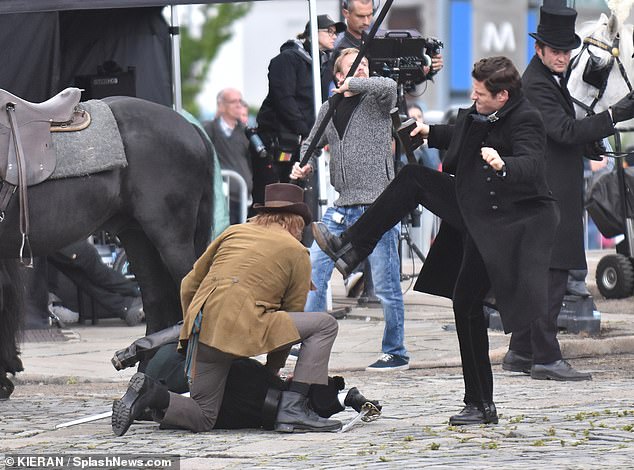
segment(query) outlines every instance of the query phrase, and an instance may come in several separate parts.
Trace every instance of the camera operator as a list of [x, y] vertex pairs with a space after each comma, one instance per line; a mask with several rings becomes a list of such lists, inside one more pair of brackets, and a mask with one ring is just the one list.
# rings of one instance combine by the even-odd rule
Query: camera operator
[[[364, 58], [351, 79], [346, 77], [358, 53], [358, 49], [350, 48], [342, 51], [335, 63], [334, 74], [340, 86], [334, 91], [344, 95], [318, 144], [320, 148], [329, 143], [331, 155], [331, 183], [341, 196], [327, 210], [322, 219], [333, 232], [340, 233], [357, 220], [394, 177], [390, 111], [396, 103], [396, 81], [382, 77], [369, 77], [368, 61]], [[399, 229], [395, 227], [384, 235], [377, 247], [369, 257], [376, 293], [382, 304], [386, 324], [382, 345], [382, 357], [366, 369], [373, 371], [405, 370], [409, 368], [409, 359], [404, 343], [404, 308], [400, 285], [400, 271], [397, 252]], [[314, 242], [311, 251], [312, 280], [316, 288], [308, 294], [305, 311], [325, 311], [327, 284], [335, 264], [330, 259]], [[306, 179], [316, 166], [315, 156], [301, 169], [298, 162], [294, 166], [291, 175], [293, 179]], [[302, 157], [315, 135], [316, 131], [330, 104], [326, 102], [322, 105], [317, 122], [302, 147]]]
[[[251, 158], [249, 151], [249, 142], [245, 133], [245, 127], [242, 121], [244, 111], [246, 107], [239, 90], [231, 88], [225, 88], [217, 94], [217, 112], [214, 120], [203, 125], [211, 140], [218, 156], [220, 167], [224, 170], [232, 170], [238, 173], [246, 182], [248, 195], [253, 189], [253, 176]], [[241, 223], [240, 216], [240, 192], [238, 184], [231, 184], [230, 189], [230, 224]]]
[[[293, 163], [298, 161], [300, 144], [308, 135], [315, 120], [314, 109], [311, 48], [310, 37], [310, 21], [295, 40], [288, 40], [280, 47], [280, 54], [273, 58], [269, 65], [269, 91], [257, 116], [259, 133], [270, 153], [272, 159], [256, 162], [254, 202], [262, 202], [264, 185], [273, 182], [289, 182], [288, 177]], [[329, 56], [337, 34], [346, 29], [342, 22], [335, 22], [327, 15], [318, 15], [317, 21], [321, 68], [327, 67]]]

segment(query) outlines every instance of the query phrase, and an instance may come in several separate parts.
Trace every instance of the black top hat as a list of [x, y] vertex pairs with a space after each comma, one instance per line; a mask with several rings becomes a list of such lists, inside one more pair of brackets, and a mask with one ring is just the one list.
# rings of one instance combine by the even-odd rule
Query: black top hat
[[284, 212], [296, 214], [302, 216], [306, 225], [310, 224], [312, 220], [311, 212], [307, 204], [303, 203], [304, 193], [302, 188], [296, 185], [287, 183], [275, 183], [265, 186], [265, 199], [264, 204], [256, 203], [252, 207], [258, 212]]
[[581, 44], [581, 40], [579, 36], [575, 34], [575, 22], [577, 13], [574, 9], [565, 7], [559, 8], [546, 7], [542, 6], [540, 9], [540, 24], [539, 22], [537, 33], [529, 33], [530, 36], [546, 45], [558, 50], [568, 51], [577, 48]]

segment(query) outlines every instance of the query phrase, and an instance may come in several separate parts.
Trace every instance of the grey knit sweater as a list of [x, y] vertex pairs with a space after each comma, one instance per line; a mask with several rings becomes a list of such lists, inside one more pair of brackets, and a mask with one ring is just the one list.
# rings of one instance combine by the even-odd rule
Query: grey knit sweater
[[[392, 79], [380, 77], [352, 78], [349, 83], [349, 91], [362, 94], [361, 100], [352, 114], [341, 140], [331, 119], [317, 146], [318, 149], [328, 144], [331, 157], [330, 166], [330, 180], [340, 197], [333, 203], [338, 206], [369, 205], [374, 201], [394, 177], [394, 166], [391, 143], [392, 137], [390, 111], [396, 104], [397, 84]], [[330, 104], [326, 101], [322, 106], [315, 124], [308, 137], [302, 145], [301, 152], [302, 158]], [[316, 160], [314, 155], [308, 163], [316, 169]]]

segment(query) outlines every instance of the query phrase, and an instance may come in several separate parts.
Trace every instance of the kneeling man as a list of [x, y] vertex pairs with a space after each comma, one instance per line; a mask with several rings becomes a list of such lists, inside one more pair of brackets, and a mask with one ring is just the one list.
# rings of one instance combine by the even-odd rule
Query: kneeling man
[[187, 348], [187, 366], [191, 398], [172, 393], [164, 385], [141, 373], [134, 374], [125, 396], [113, 403], [112, 427], [115, 435], [123, 435], [134, 421], [149, 408], [162, 427], [189, 429], [195, 432], [214, 430], [223, 397], [228, 373], [234, 359], [268, 353], [266, 366], [276, 372], [283, 366], [293, 343], [302, 343], [289, 390], [282, 392], [274, 428], [280, 432], [307, 431], [335, 431], [341, 428], [341, 421], [321, 418], [308, 405], [307, 395], [311, 384], [327, 384], [329, 356], [338, 330], [337, 321], [327, 313], [302, 311], [311, 283], [311, 270], [308, 250], [299, 242], [304, 226], [311, 221], [310, 209], [303, 201], [303, 190], [296, 185], [279, 183], [268, 185], [265, 190], [265, 203], [253, 205], [259, 213], [245, 224], [233, 225], [215, 239], [182, 282], [181, 293], [184, 321], [180, 336], [180, 349]]

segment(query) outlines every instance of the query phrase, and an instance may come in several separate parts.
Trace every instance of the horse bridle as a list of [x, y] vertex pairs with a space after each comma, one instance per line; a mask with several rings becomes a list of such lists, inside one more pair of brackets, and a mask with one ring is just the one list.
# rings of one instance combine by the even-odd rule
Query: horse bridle
[[[572, 101], [586, 111], [587, 116], [595, 114], [594, 108], [605, 92], [610, 72], [615, 62], [617, 63], [622, 77], [631, 93], [633, 89], [624, 66], [620, 58], [620, 53], [619, 44], [621, 35], [617, 33], [611, 45], [589, 36], [583, 39], [583, 47], [573, 59], [569, 69], [569, 73], [577, 66], [584, 51], [586, 50], [590, 56], [583, 73], [583, 81], [600, 90], [590, 105], [585, 104], [578, 99], [571, 96]], [[589, 49], [590, 44], [610, 53], [611, 57], [607, 64], [600, 67], [590, 65], [597, 62], [593, 59], [597, 57]]]

